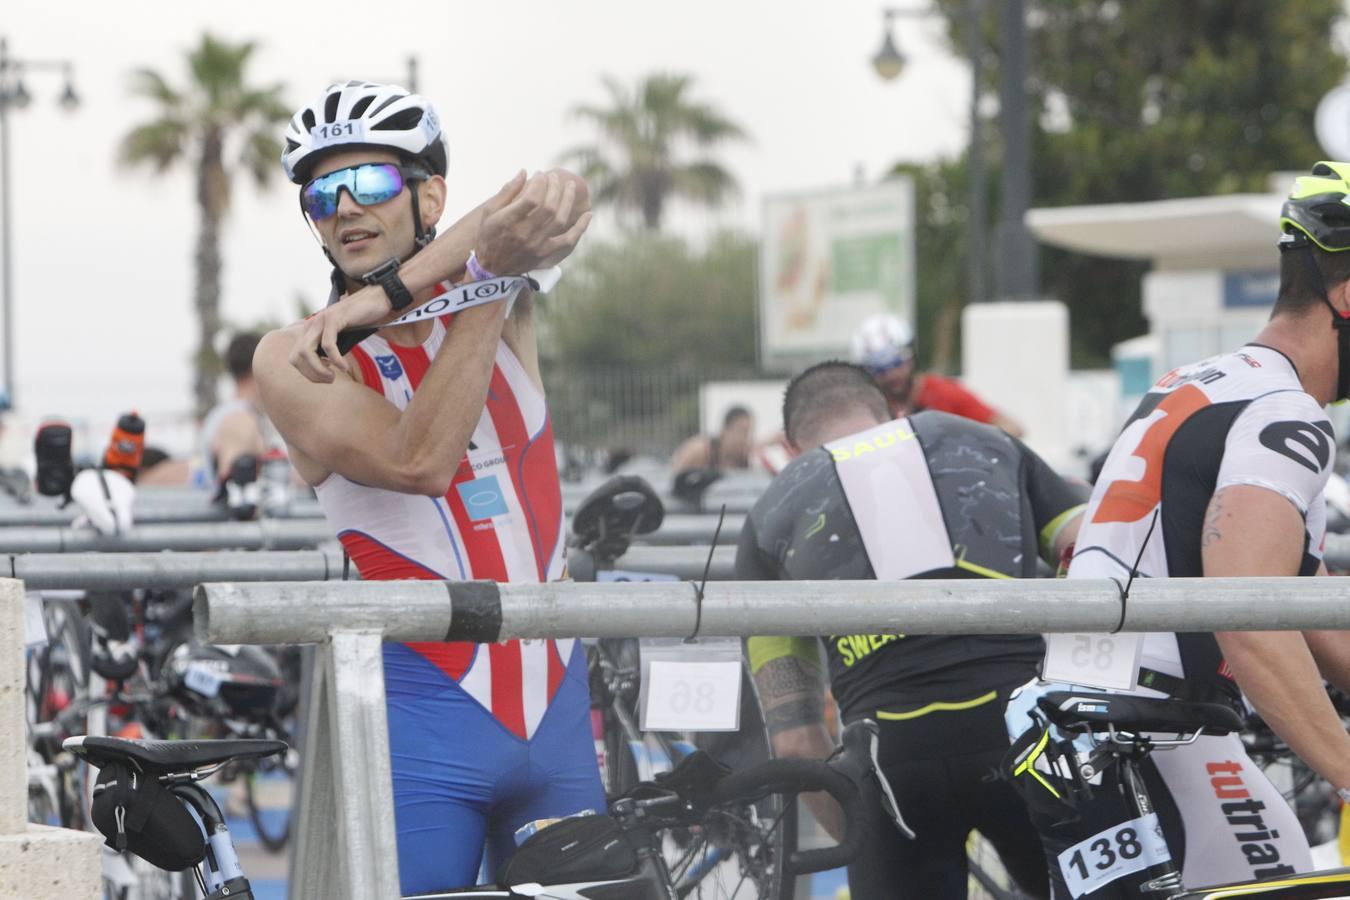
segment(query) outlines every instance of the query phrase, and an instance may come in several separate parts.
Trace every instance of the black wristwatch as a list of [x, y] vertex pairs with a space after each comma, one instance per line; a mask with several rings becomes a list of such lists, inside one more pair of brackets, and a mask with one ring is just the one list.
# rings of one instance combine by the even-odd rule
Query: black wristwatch
[[392, 311], [400, 311], [413, 303], [413, 296], [397, 274], [400, 264], [398, 258], [392, 258], [359, 277], [363, 283], [369, 285], [380, 285], [390, 301]]

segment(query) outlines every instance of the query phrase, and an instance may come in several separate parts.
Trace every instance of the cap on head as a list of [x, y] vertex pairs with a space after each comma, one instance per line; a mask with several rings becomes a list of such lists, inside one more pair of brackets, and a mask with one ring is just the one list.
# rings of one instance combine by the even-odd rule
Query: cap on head
[[1339, 252], [1350, 250], [1350, 162], [1323, 161], [1314, 165], [1311, 175], [1298, 177], [1281, 210], [1280, 223], [1284, 236], [1281, 242], [1286, 245], [1299, 243], [1305, 237], [1322, 250], [1329, 252]]
[[908, 323], [896, 315], [885, 313], [869, 315], [859, 326], [852, 337], [851, 350], [852, 361], [872, 371], [884, 371], [904, 364], [912, 359], [914, 338], [912, 330]]
[[335, 150], [367, 147], [389, 150], [423, 164], [434, 174], [444, 176], [447, 169], [447, 154], [438, 115], [426, 99], [399, 86], [360, 81], [331, 84], [311, 103], [298, 110], [288, 123], [281, 160], [288, 179], [297, 184], [305, 184], [321, 156]]

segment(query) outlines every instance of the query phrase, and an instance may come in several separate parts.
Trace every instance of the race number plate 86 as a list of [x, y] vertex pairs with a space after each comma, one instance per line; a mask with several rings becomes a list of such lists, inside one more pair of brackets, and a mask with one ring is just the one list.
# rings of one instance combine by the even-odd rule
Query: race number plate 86
[[645, 715], [641, 726], [643, 730], [714, 731], [736, 730], [738, 723], [741, 664], [737, 662], [688, 662], [659, 661], [651, 663], [645, 684], [646, 696]]
[[1059, 854], [1058, 864], [1072, 897], [1079, 898], [1122, 877], [1143, 870], [1171, 859], [1157, 815], [1153, 813], [1112, 827], [1076, 844]]

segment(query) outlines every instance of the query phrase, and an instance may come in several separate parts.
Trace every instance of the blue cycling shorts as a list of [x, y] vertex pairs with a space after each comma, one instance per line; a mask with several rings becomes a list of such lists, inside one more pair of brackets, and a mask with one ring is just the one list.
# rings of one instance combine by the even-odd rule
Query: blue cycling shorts
[[474, 885], [486, 850], [489, 872], [494, 874], [515, 849], [514, 831], [531, 820], [571, 815], [585, 809], [603, 811], [605, 802], [590, 723], [590, 703], [584, 647], [576, 641], [562, 683], [530, 740], [512, 734], [460, 686], [418, 653], [400, 644], [385, 644], [384, 661], [401, 890], [405, 894]]

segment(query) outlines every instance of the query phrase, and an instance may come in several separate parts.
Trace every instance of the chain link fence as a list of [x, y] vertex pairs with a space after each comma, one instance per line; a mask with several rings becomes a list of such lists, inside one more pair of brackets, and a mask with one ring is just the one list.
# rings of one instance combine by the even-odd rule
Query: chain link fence
[[580, 368], [553, 364], [544, 373], [555, 438], [570, 449], [598, 452], [621, 450], [640, 455], [668, 456], [682, 440], [702, 430], [699, 413], [700, 387], [707, 382], [753, 378], [757, 376], [750, 367], [693, 369], [605, 367]]

